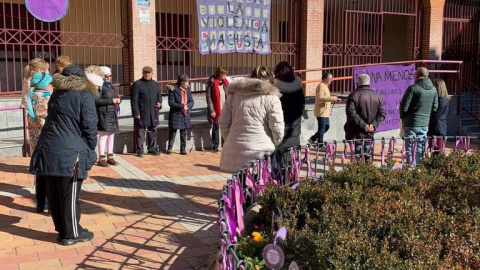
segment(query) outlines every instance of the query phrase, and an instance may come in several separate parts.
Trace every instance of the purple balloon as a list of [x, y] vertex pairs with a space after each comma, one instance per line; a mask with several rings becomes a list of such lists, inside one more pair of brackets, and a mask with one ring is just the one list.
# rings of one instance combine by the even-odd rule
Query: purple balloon
[[26, 0], [25, 3], [27, 9], [33, 16], [39, 20], [47, 22], [52, 22], [57, 21], [64, 17], [68, 11], [69, 5], [69, 0], [41, 0], [43, 1], [35, 0]]

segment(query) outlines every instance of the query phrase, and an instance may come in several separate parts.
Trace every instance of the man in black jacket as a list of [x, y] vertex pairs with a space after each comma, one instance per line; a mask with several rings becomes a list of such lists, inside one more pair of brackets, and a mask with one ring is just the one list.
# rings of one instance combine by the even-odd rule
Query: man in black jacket
[[159, 155], [160, 153], [157, 147], [157, 139], [156, 128], [158, 124], [158, 112], [162, 106], [162, 98], [160, 90], [160, 86], [156, 81], [152, 80], [153, 70], [150, 66], [144, 66], [142, 72], [143, 77], [135, 82], [132, 87], [132, 93], [131, 102], [132, 112], [137, 128], [137, 156], [142, 157], [144, 153], [143, 147], [147, 132], [148, 136], [147, 145], [148, 143], [148, 153], [154, 155]]
[[360, 74], [357, 78], [357, 89], [349, 95], [346, 104], [346, 111], [347, 121], [344, 127], [346, 135], [346, 140], [355, 140], [355, 152], [356, 156], [369, 161], [371, 157], [371, 142], [374, 136], [374, 133], [379, 125], [382, 123], [385, 118], [385, 111], [383, 105], [383, 100], [381, 96], [373, 92], [369, 85], [370, 85], [370, 77], [366, 74]]

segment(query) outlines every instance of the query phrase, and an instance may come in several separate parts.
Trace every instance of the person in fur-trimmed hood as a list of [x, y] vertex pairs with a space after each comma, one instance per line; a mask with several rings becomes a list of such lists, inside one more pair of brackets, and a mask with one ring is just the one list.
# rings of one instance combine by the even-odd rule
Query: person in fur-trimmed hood
[[284, 137], [281, 143], [276, 149], [276, 153], [282, 165], [287, 165], [290, 161], [290, 148], [300, 145], [301, 123], [301, 119], [305, 106], [305, 98], [302, 86], [302, 80], [294, 75], [293, 69], [288, 62], [280, 62], [276, 67], [274, 72], [275, 76], [274, 84], [280, 91], [282, 95], [280, 99], [282, 106], [285, 125]]
[[264, 67], [256, 67], [252, 73], [251, 78], [240, 79], [231, 83], [228, 88], [228, 95], [220, 119], [220, 128], [222, 136], [225, 141], [221, 154], [220, 165], [221, 170], [234, 173], [251, 161], [262, 158], [266, 154], [272, 154], [276, 147], [282, 140], [284, 132], [284, 124], [283, 113], [279, 96], [280, 94], [278, 90], [271, 82], [272, 76], [269, 70]]
[[65, 245], [70, 245], [80, 242], [90, 241], [93, 237], [93, 233], [79, 226], [80, 210], [79, 194], [83, 180], [87, 178], [87, 173], [96, 161], [97, 125], [98, 120], [96, 111], [95, 98], [98, 94], [98, 88], [87, 79], [85, 73], [77, 66], [72, 64], [60, 74], [54, 74], [52, 83], [54, 90], [50, 98], [47, 117], [36, 147], [32, 155], [30, 165], [30, 171], [37, 175], [43, 175], [46, 179], [49, 208], [58, 235], [57, 240]]

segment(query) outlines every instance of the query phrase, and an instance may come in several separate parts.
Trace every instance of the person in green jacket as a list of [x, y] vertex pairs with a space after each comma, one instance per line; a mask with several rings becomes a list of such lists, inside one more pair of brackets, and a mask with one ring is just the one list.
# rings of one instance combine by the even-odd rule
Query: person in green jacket
[[[431, 113], [437, 111], [438, 105], [438, 94], [432, 82], [428, 77], [429, 73], [428, 69], [424, 67], [419, 67], [415, 73], [415, 83], [408, 87], [400, 103], [400, 117], [403, 122], [403, 130], [406, 138], [407, 163], [414, 165], [418, 164], [424, 155], [425, 143], [425, 138], [428, 131], [429, 122]], [[412, 138], [418, 138], [417, 143], [416, 156], [414, 161], [413, 159], [412, 142]]]

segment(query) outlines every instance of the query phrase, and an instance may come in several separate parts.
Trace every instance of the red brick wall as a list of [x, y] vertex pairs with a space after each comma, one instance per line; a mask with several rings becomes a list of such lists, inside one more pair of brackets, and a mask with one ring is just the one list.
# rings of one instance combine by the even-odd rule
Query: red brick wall
[[442, 51], [443, 23], [443, 16], [444, 12], [445, 0], [423, 0], [424, 8], [423, 16], [422, 47], [422, 59], [436, 59], [441, 60]]
[[[300, 44], [299, 67], [301, 69], [313, 69], [322, 67], [323, 47], [324, 19], [324, 0], [302, 0], [300, 7], [300, 27], [299, 31], [300, 35]], [[303, 78], [304, 80], [321, 79], [321, 72], [309, 72]], [[310, 83], [306, 85], [305, 90], [307, 95], [314, 95], [315, 86], [319, 83]]]
[[136, 6], [136, 1], [126, 0], [122, 0], [122, 18], [127, 18], [127, 20], [122, 20], [122, 29], [128, 33], [128, 49], [125, 49], [123, 54], [124, 64], [124, 74], [130, 83], [141, 78], [142, 76], [142, 68], [145, 66], [151, 66], [154, 70], [154, 74], [153, 79], [157, 79], [157, 71], [156, 42], [155, 19], [155, 1], [151, 1], [151, 4], [149, 8], [150, 19], [150, 23], [140, 23], [140, 8]]

